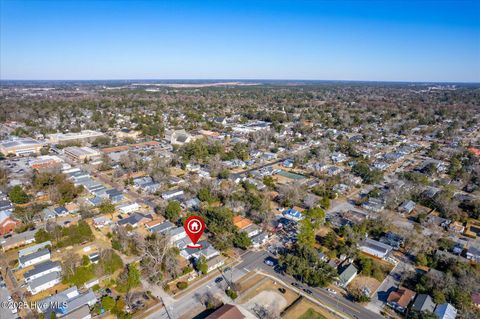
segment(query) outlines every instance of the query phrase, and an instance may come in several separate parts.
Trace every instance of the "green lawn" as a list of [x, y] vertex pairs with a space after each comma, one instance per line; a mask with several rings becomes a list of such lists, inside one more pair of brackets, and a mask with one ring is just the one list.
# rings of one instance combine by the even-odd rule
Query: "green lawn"
[[311, 308], [310, 308], [298, 319], [326, 319], [324, 316], [315, 311]]

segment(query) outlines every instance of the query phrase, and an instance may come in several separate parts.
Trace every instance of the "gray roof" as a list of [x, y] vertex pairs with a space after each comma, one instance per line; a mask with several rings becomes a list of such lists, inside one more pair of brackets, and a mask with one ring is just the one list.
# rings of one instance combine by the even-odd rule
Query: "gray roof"
[[59, 305], [64, 302], [66, 302], [69, 298], [70, 300], [69, 296], [76, 296], [78, 295], [78, 291], [76, 286], [67, 289], [63, 291], [51, 296], [41, 300], [37, 302], [37, 308], [39, 312], [44, 313], [48, 310], [51, 310], [52, 306], [55, 305]]
[[50, 246], [52, 245], [51, 241], [46, 241], [41, 243], [40, 243], [33, 246], [22, 249], [18, 251], [18, 256], [20, 257], [28, 255], [38, 251], [48, 246]]
[[354, 265], [352, 264], [351, 264], [347, 267], [340, 273], [339, 278], [341, 282], [346, 282], [351, 278], [356, 275], [356, 274], [358, 271]]
[[435, 308], [435, 304], [430, 296], [426, 294], [418, 294], [412, 306], [412, 310], [421, 311], [428, 311], [433, 312]]
[[83, 319], [89, 316], [90, 314], [90, 310], [89, 306], [85, 305], [73, 311], [64, 316], [61, 317], [64, 319]]
[[153, 227], [151, 228], [151, 232], [162, 233], [163, 233], [175, 227], [175, 225], [169, 221], [166, 221], [161, 224]]
[[97, 299], [95, 295], [91, 289], [89, 291], [83, 294], [81, 294], [73, 298], [67, 300], [67, 302], [65, 306], [60, 306], [58, 310], [60, 311], [57, 311], [63, 314], [67, 314], [72, 312], [78, 309], [87, 304], [96, 302]]
[[41, 250], [28, 255], [23, 256], [19, 258], [19, 262], [22, 264], [24, 264], [27, 262], [37, 258], [51, 253], [50, 252], [48, 249], [43, 249]]
[[50, 269], [58, 267], [61, 264], [58, 262], [53, 262], [49, 260], [48, 261], [38, 264], [32, 269], [28, 271], [24, 274], [24, 278], [26, 279], [33, 276], [44, 272], [49, 270]]
[[35, 279], [30, 282], [29, 285], [31, 290], [35, 290], [38, 287], [45, 284], [46, 283], [53, 281], [57, 279], [60, 279], [61, 275], [60, 272], [53, 272], [51, 273], [50, 273]]
[[367, 239], [362, 242], [361, 245], [362, 246], [367, 247], [373, 250], [384, 253], [385, 254], [392, 250], [393, 248], [392, 246], [382, 243], [378, 241], [367, 238]]
[[149, 216], [143, 214], [137, 213], [133, 214], [128, 217], [118, 221], [118, 224], [121, 225], [125, 225], [129, 224], [133, 225], [139, 222], [144, 218], [149, 218]]

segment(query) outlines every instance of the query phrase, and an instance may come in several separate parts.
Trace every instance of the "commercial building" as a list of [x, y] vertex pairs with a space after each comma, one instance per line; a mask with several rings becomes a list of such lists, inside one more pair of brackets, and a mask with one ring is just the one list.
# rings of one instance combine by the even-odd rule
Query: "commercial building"
[[94, 141], [97, 138], [105, 136], [102, 132], [98, 132], [90, 130], [84, 130], [77, 133], [56, 133], [47, 135], [48, 141], [51, 144], [64, 144], [62, 145], [69, 144], [78, 143], [82, 144]]
[[17, 139], [2, 141], [0, 144], [0, 152], [6, 155], [12, 154], [18, 156], [26, 155], [35, 154], [39, 153], [44, 144], [38, 141], [31, 138], [17, 138]]
[[94, 159], [98, 159], [101, 155], [100, 152], [89, 147], [78, 147], [74, 146], [72, 147], [68, 147], [64, 149], [64, 153], [67, 158], [73, 161], [79, 162], [84, 163], [82, 162], [89, 161]]

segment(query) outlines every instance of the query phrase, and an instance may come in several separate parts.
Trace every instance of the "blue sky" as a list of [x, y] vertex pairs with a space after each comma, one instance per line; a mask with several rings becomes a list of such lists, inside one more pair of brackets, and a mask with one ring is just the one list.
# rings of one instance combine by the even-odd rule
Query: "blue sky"
[[480, 82], [480, 1], [298, 1], [219, 1], [209, 0], [183, 1], [179, 0], [161, 1], [96, 1], [0, 0], [0, 79], [286, 79]]

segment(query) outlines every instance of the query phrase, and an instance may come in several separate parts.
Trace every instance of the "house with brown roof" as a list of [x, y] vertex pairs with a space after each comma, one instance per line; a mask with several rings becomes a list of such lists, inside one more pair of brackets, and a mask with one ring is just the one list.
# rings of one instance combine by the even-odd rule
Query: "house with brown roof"
[[242, 230], [253, 224], [252, 221], [247, 218], [246, 218], [242, 216], [238, 215], [233, 217], [233, 224], [240, 230]]
[[387, 299], [387, 304], [394, 309], [402, 313], [406, 310], [409, 304], [414, 298], [416, 294], [415, 292], [406, 288], [402, 287], [401, 287], [396, 290], [397, 291], [392, 291], [389, 295]]
[[214, 312], [205, 318], [208, 319], [242, 319], [246, 318], [235, 305], [225, 304], [219, 308]]

